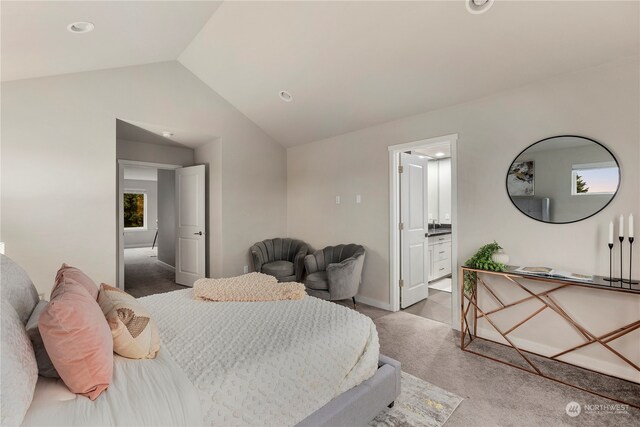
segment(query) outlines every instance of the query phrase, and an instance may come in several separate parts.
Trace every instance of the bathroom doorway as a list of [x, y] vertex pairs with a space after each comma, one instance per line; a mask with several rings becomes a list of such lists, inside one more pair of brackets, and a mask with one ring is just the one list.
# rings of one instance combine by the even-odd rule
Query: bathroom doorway
[[458, 296], [454, 285], [457, 281], [457, 216], [455, 164], [456, 135], [452, 135], [390, 147], [391, 185], [391, 214], [392, 258], [391, 275], [392, 285], [391, 299], [394, 310], [401, 309], [409, 313], [451, 325], [456, 312], [455, 307]]

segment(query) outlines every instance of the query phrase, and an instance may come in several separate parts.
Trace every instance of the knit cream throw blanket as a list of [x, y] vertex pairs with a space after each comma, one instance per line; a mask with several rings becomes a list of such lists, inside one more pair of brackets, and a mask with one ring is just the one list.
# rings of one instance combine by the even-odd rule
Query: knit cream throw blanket
[[195, 299], [210, 301], [240, 301], [244, 302], [255, 301], [298, 300], [303, 299], [306, 294], [304, 285], [299, 283], [292, 282], [284, 283], [278, 283], [275, 277], [257, 272], [229, 278], [214, 279], [206, 278], [197, 280], [194, 285], [194, 293]]

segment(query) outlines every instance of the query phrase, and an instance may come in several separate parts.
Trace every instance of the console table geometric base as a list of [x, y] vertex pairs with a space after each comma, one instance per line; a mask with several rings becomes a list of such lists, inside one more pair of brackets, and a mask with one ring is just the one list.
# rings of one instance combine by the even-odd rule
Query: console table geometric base
[[[600, 278], [595, 278], [594, 282], [586, 283], [560, 279], [517, 274], [512, 271], [502, 272], [494, 272], [465, 267], [461, 267], [460, 282], [461, 308], [461, 337], [460, 346], [463, 350], [525, 371], [596, 395], [638, 408], [640, 404], [636, 402], [627, 402], [615, 396], [606, 395], [548, 375], [543, 372], [526, 353], [532, 354], [551, 360], [558, 360], [557, 358], [589, 345], [597, 345], [601, 346], [629, 365], [640, 374], [640, 367], [624, 355], [609, 345], [613, 341], [640, 328], [640, 319], [600, 335], [596, 335], [580, 324], [562, 309], [554, 299], [553, 293], [569, 286], [580, 286], [607, 290], [640, 294], [640, 289], [616, 287], [607, 284]], [[565, 349], [551, 356], [545, 356], [526, 350], [522, 350], [509, 338], [509, 334], [545, 310], [552, 310], [583, 336], [584, 342]], [[513, 348], [526, 363], [527, 368], [468, 349], [473, 339], [479, 339], [476, 333], [477, 321], [483, 317], [497, 333], [501, 335], [511, 348]], [[533, 299], [542, 302], [542, 306], [504, 331], [491, 319], [491, 315], [516, 306]], [[499, 276], [507, 279], [510, 283], [526, 292], [528, 296], [512, 302], [505, 302], [500, 299], [489, 285], [482, 279], [478, 273]], [[478, 289], [479, 285], [498, 303], [498, 308], [485, 311], [478, 305]], [[555, 284], [553, 288], [541, 292], [535, 293], [518, 281], [522, 279]], [[475, 283], [466, 293], [464, 287], [464, 278], [466, 272], [475, 274]], [[474, 323], [469, 324], [472, 318]], [[608, 374], [597, 373], [603, 376]]]

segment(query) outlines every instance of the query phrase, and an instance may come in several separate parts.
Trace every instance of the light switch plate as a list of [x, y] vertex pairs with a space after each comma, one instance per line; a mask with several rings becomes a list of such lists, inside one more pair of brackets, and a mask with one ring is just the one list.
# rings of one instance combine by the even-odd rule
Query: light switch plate
[[340, 201], [340, 196], [336, 196], [335, 198], [335, 202], [338, 206], [340, 204], [341, 200]]
[[243, 268], [243, 273], [246, 274], [249, 272], [248, 266], [246, 264]]
[[357, 195], [356, 196], [356, 203], [359, 204], [361, 203], [361, 195], [359, 194]]

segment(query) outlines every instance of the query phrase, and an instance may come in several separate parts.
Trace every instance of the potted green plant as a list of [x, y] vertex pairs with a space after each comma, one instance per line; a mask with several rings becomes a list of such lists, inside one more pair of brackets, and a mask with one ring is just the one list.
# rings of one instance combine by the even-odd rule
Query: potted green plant
[[[464, 265], [467, 267], [491, 271], [497, 271], [501, 272], [506, 270], [506, 265], [502, 263], [494, 261], [491, 256], [503, 248], [495, 241], [481, 247], [473, 256], [466, 261]], [[464, 276], [464, 287], [466, 295], [470, 295], [473, 287], [477, 279], [477, 272], [465, 271]]]

